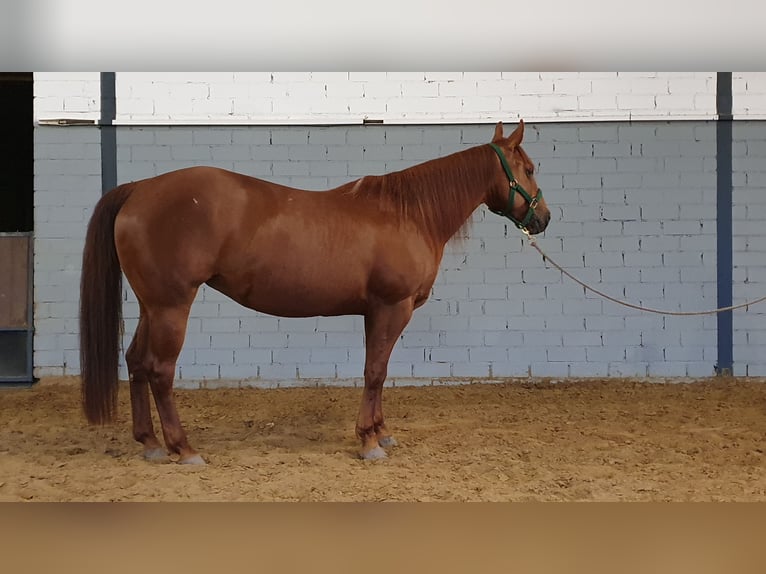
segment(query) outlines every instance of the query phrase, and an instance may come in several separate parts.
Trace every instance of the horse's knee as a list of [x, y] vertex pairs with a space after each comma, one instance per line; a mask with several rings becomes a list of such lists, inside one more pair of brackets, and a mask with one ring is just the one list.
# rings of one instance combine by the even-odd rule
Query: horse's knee
[[175, 366], [176, 366], [174, 361], [165, 361], [154, 364], [153, 373], [159, 378], [165, 380], [173, 380], [175, 373]]
[[168, 390], [171, 388], [175, 374], [175, 362], [158, 362], [154, 361], [148, 371], [150, 384], [154, 390]]

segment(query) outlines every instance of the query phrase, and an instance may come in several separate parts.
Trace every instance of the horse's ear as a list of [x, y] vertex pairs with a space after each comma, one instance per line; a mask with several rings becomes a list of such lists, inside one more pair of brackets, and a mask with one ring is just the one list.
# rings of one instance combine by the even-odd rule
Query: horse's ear
[[512, 134], [508, 137], [508, 143], [511, 147], [515, 147], [521, 144], [523, 139], [524, 129], [524, 122], [520, 119], [518, 125]]
[[503, 139], [503, 126], [502, 121], [499, 121], [496, 125], [493, 138], [491, 143], [496, 143], [501, 140]]

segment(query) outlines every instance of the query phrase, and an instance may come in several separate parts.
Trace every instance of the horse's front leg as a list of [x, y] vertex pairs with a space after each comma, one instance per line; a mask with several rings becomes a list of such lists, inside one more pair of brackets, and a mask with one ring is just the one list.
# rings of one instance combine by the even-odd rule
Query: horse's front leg
[[366, 352], [364, 378], [365, 382], [362, 400], [356, 425], [356, 434], [361, 442], [360, 457], [366, 459], [375, 459], [384, 458], [386, 454], [382, 447], [395, 445], [396, 441], [387, 430], [384, 420], [382, 408], [382, 391], [387, 373], [388, 362], [394, 346], [411, 317], [414, 306], [411, 298], [392, 305], [376, 305], [365, 315]]

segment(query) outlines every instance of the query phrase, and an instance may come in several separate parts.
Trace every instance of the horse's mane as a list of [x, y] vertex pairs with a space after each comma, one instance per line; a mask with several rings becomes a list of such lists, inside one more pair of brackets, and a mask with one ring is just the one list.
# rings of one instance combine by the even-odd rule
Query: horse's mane
[[481, 196], [487, 189], [496, 174], [497, 167], [491, 160], [494, 154], [488, 146], [477, 146], [470, 149], [425, 162], [403, 170], [379, 176], [368, 176], [343, 186], [336, 190], [351, 197], [371, 199], [377, 202], [379, 209], [395, 213], [399, 219], [413, 222], [434, 238], [450, 237], [471, 224], [471, 214]]

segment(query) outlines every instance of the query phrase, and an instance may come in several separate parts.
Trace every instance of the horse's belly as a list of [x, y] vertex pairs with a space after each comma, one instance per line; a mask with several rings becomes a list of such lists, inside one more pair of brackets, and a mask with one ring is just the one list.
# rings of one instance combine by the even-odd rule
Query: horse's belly
[[394, 233], [384, 233], [368, 223], [361, 223], [351, 220], [331, 225], [324, 221], [321, 226], [314, 220], [306, 219], [300, 227], [278, 219], [260, 227], [258, 232], [248, 244], [230, 248], [216, 275], [209, 283], [243, 305], [258, 311], [279, 316], [301, 317], [327, 315], [365, 314], [369, 302], [395, 303], [415, 294], [432, 270], [433, 254], [414, 237], [402, 237]]
[[364, 281], [348, 272], [341, 273], [336, 270], [300, 269], [289, 266], [285, 268], [258, 271], [244, 274], [238, 278], [216, 276], [207, 283], [250, 309], [277, 316], [292, 317], [328, 316], [351, 314], [364, 314], [366, 301]]

